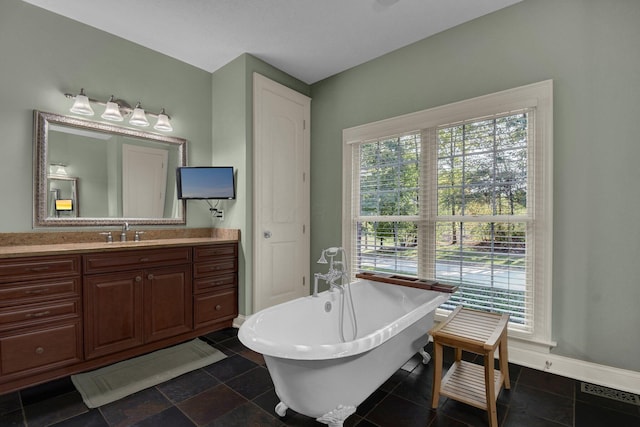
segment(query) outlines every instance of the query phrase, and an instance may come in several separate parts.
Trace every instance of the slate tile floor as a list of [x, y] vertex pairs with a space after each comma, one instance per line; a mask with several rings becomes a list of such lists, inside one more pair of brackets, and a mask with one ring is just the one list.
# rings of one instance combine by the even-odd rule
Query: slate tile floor
[[[229, 357], [217, 363], [96, 409], [88, 409], [68, 378], [0, 396], [0, 426], [105, 427], [109, 426], [174, 427], [323, 426], [312, 419], [289, 411], [284, 418], [277, 417], [273, 410], [278, 401], [262, 356], [247, 349], [237, 340], [237, 329], [227, 329], [202, 338], [224, 352]], [[623, 427], [640, 426], [640, 407], [582, 393], [578, 381], [510, 364], [512, 389], [501, 392], [498, 402], [499, 426], [509, 427], [522, 426], [545, 427], [575, 426], [580, 427], [610, 426]], [[486, 412], [443, 398], [437, 411], [430, 410], [432, 367], [422, 365], [420, 357], [414, 357], [359, 406], [357, 413], [348, 418], [345, 427], [400, 427], [487, 426]], [[452, 354], [448, 353], [444, 361], [452, 359]]]

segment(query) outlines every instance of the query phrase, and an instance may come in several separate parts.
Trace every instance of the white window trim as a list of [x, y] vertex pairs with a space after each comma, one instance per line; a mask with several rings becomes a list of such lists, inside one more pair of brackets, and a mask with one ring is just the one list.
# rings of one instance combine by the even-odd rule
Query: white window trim
[[533, 107], [536, 108], [535, 132], [536, 136], [535, 153], [534, 159], [542, 159], [542, 166], [536, 165], [536, 185], [545, 195], [544, 203], [534, 205], [539, 230], [551, 237], [544, 239], [544, 247], [534, 247], [536, 261], [534, 275], [535, 285], [534, 306], [534, 331], [532, 335], [521, 336], [514, 332], [509, 332], [515, 337], [528, 341], [547, 351], [556, 344], [552, 340], [552, 304], [553, 194], [553, 80], [548, 80], [536, 83], [424, 110], [349, 128], [343, 130], [343, 176], [342, 203], [343, 209], [342, 226], [342, 244], [349, 253], [353, 253], [351, 246], [351, 235], [353, 226], [352, 203], [353, 188], [352, 161], [352, 144], [421, 129], [425, 129], [475, 118]]

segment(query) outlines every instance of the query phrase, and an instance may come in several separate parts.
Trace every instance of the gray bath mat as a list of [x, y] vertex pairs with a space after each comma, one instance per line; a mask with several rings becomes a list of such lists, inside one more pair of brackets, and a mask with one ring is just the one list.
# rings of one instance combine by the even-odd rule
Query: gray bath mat
[[139, 391], [156, 385], [186, 373], [203, 367], [218, 361], [226, 357], [223, 353], [198, 339], [192, 341], [161, 350], [85, 373], [71, 376], [72, 381], [82, 396], [85, 403], [89, 408], [95, 408], [114, 401]]

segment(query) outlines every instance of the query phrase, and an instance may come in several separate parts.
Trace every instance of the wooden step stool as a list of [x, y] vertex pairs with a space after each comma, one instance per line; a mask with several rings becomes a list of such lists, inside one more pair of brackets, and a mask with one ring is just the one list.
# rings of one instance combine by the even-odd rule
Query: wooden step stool
[[[507, 345], [507, 327], [509, 316], [505, 314], [490, 313], [464, 308], [458, 306], [447, 319], [436, 326], [429, 332], [434, 341], [434, 372], [432, 408], [436, 409], [441, 395], [488, 411], [489, 426], [498, 427], [496, 404], [497, 397], [503, 385], [506, 390], [510, 388]], [[455, 361], [443, 379], [442, 377], [443, 345], [455, 348]], [[484, 367], [462, 360], [462, 350], [484, 356]], [[498, 347], [500, 370], [494, 370], [494, 354]]]

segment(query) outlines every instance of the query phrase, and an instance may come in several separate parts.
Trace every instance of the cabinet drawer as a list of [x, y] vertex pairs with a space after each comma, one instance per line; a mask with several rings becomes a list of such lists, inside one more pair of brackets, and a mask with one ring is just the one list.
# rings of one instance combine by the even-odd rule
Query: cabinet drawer
[[230, 244], [223, 244], [207, 246], [196, 246], [194, 249], [194, 262], [210, 261], [216, 258], [221, 257], [233, 257], [237, 258], [237, 243], [232, 243]]
[[84, 256], [84, 261], [85, 273], [111, 272], [115, 269], [122, 270], [143, 268], [147, 266], [168, 265], [187, 263], [191, 262], [191, 248], [187, 247], [164, 249], [150, 250], [137, 250], [95, 254], [89, 254]]
[[54, 320], [58, 320], [66, 318], [79, 317], [79, 299], [60, 301], [60, 302], [25, 305], [18, 307], [7, 308], [0, 310], [0, 330], [4, 330], [44, 323], [48, 323]]
[[72, 364], [82, 360], [80, 342], [81, 331], [79, 321], [26, 332], [22, 332], [18, 335], [12, 335], [0, 337], [0, 376], [25, 376], [42, 371]]
[[16, 285], [12, 284], [0, 285], [0, 306], [12, 305], [26, 303], [31, 303], [46, 300], [80, 296], [80, 277], [73, 277], [66, 279], [59, 279], [36, 281]]
[[214, 261], [206, 263], [198, 263], [194, 264], [194, 278], [199, 278], [214, 275], [226, 273], [232, 273], [237, 271], [237, 258], [229, 258]]
[[194, 292], [199, 293], [211, 291], [218, 287], [236, 286], [237, 284], [236, 273], [230, 274], [215, 275], [210, 277], [202, 278], [194, 280]]
[[194, 301], [194, 326], [195, 328], [219, 321], [234, 318], [237, 314], [237, 293], [235, 288], [195, 296]]
[[80, 274], [80, 256], [62, 256], [58, 257], [41, 257], [23, 258], [0, 261], [0, 282], [9, 282], [39, 279], [47, 279], [59, 277], [66, 277]]

